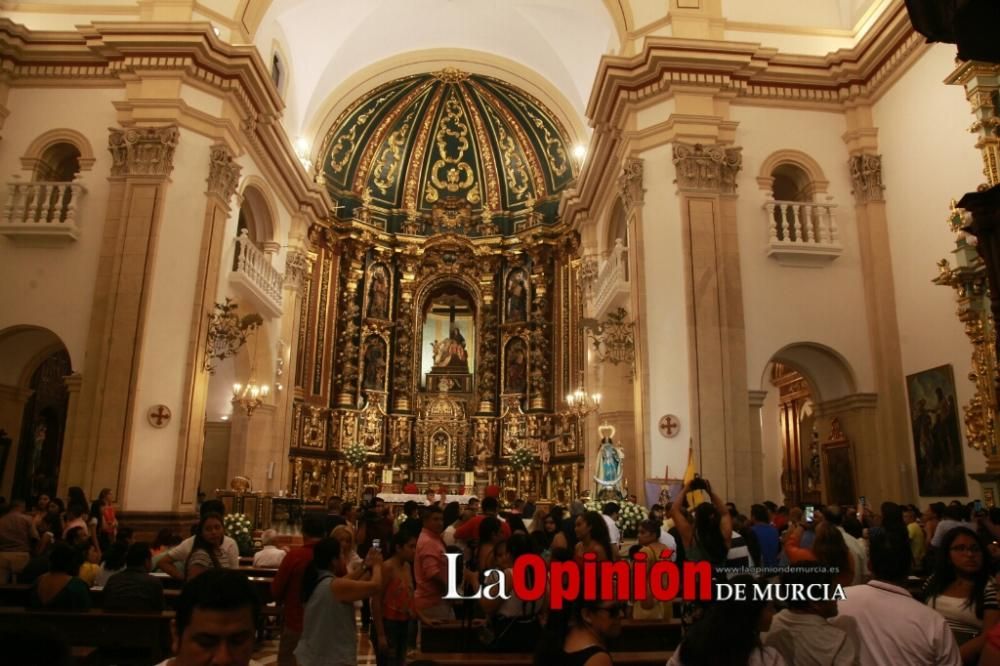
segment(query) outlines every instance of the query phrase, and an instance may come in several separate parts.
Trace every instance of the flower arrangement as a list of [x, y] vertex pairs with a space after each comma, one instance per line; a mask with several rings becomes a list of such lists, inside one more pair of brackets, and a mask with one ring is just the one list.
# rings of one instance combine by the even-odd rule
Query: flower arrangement
[[241, 556], [249, 556], [253, 554], [253, 549], [252, 526], [250, 520], [245, 514], [239, 513], [232, 513], [224, 516], [223, 522], [226, 534], [236, 541]]
[[535, 459], [534, 453], [525, 447], [520, 447], [515, 450], [511, 457], [511, 465], [515, 470], [519, 470], [531, 467], [534, 463]]
[[366, 461], [366, 451], [360, 443], [354, 442], [347, 447], [344, 452], [345, 458], [351, 466], [359, 467]]
[[[648, 512], [644, 507], [626, 500], [618, 501], [620, 510], [616, 525], [624, 537], [633, 537], [637, 533], [639, 524], [648, 517]], [[590, 499], [585, 502], [585, 508], [590, 511], [602, 512], [604, 503], [598, 500]]]

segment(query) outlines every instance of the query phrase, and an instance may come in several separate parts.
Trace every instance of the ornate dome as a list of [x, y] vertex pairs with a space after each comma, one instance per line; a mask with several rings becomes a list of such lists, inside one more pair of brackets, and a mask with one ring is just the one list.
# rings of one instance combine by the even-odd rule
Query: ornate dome
[[410, 76], [380, 86], [353, 103], [337, 120], [322, 145], [322, 174], [332, 197], [346, 209], [347, 215], [394, 232], [423, 234], [449, 230], [473, 235], [508, 234], [528, 226], [554, 222], [560, 193], [576, 176], [565, 128], [540, 101], [505, 81], [450, 69]]

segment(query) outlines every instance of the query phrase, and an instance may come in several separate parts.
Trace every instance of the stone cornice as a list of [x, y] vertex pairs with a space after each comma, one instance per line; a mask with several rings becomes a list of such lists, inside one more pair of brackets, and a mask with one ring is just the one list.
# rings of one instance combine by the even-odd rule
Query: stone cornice
[[902, 0], [897, 0], [855, 48], [839, 50], [825, 56], [813, 56], [784, 54], [756, 43], [648, 37], [642, 52], [632, 57], [605, 56], [601, 61], [586, 113], [595, 128], [607, 123], [618, 126], [628, 107], [669, 90], [674, 85], [697, 86], [731, 91], [749, 104], [756, 100], [774, 100], [810, 104], [825, 108], [858, 99], [877, 97], [883, 84], [904, 60], [923, 44], [923, 38], [912, 28]]
[[[53, 87], [120, 86], [152, 73], [159, 78], [171, 72], [196, 87], [221, 97], [234, 108], [237, 118], [208, 119], [183, 104], [172, 105], [180, 125], [199, 132], [214, 126], [233, 125], [222, 129], [214, 127], [224, 138], [236, 137], [239, 145], [229, 147], [252, 152], [292, 210], [307, 209], [309, 216], [324, 224], [332, 208], [326, 194], [302, 168], [289, 139], [279, 124], [284, 105], [254, 45], [230, 45], [216, 37], [208, 23], [95, 23], [79, 27], [74, 31], [33, 31], [0, 17], [0, 69], [11, 86]], [[147, 122], [145, 115], [134, 110], [152, 102], [143, 99], [118, 103], [119, 112], [137, 123]]]
[[[643, 146], [663, 144], [679, 137], [671, 119], [649, 129], [625, 131], [630, 113], [635, 109], [668, 98], [678, 89], [701, 89], [735, 103], [826, 110], [844, 110], [876, 100], [928, 46], [911, 25], [903, 0], [894, 0], [856, 47], [821, 56], [782, 54], [775, 49], [751, 43], [682, 39], [650, 36], [645, 39], [643, 51], [631, 57], [609, 56], [602, 57], [586, 112], [594, 131], [585, 166], [573, 190], [566, 191], [560, 204], [560, 214], [574, 229], [604, 198], [622, 160]], [[716, 123], [721, 137], [726, 121], [705, 116], [701, 125]]]

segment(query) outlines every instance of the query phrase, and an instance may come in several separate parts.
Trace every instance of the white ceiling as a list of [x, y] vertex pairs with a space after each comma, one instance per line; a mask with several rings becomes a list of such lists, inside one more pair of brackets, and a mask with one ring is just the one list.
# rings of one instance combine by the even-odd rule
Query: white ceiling
[[734, 21], [811, 28], [852, 30], [873, 5], [887, 4], [882, 0], [769, 0], [763, 2], [752, 0], [722, 0], [722, 12], [727, 20]]
[[535, 71], [560, 91], [576, 112], [582, 127], [585, 109], [601, 55], [619, 48], [613, 21], [601, 0], [275, 0], [262, 22], [254, 41], [268, 62], [276, 39], [286, 54], [291, 75], [290, 88], [286, 93], [285, 127], [293, 137], [315, 127], [330, 104], [330, 95], [354, 73], [397, 55], [431, 49], [460, 49], [494, 54]]

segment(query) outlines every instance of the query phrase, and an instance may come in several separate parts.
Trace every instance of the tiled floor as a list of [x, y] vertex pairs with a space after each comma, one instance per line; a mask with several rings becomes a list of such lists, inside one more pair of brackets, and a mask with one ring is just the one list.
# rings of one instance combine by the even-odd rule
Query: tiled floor
[[[367, 632], [362, 632], [359, 625], [358, 632], [358, 666], [375, 666], [376, 662], [375, 655], [370, 641]], [[278, 639], [264, 642], [254, 654], [254, 659], [259, 662], [262, 666], [271, 666], [277, 663]]]

